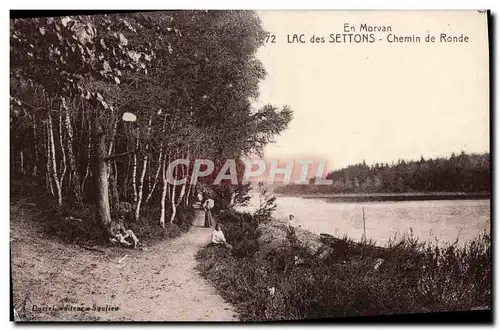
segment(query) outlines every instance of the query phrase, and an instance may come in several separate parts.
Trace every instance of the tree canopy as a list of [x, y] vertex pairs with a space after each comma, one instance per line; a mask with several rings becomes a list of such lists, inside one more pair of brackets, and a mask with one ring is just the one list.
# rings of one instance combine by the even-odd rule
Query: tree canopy
[[[259, 82], [267, 75], [263, 65], [256, 57], [256, 51], [262, 45], [266, 34], [256, 13], [249, 11], [169, 11], [44, 18], [16, 19], [10, 21], [11, 80], [11, 170], [39, 177], [45, 181], [46, 189], [57, 197], [60, 205], [67, 201], [78, 207], [85, 201], [97, 203], [101, 225], [108, 229], [112, 221], [112, 209], [122, 201], [133, 203], [136, 219], [140, 217], [141, 205], [155, 203], [161, 209], [159, 223], [165, 225], [165, 219], [174, 220], [177, 205], [190, 206], [190, 200], [199, 188], [195, 185], [172, 186], [164, 180], [169, 162], [179, 158], [209, 158], [219, 166], [229, 159], [260, 152], [274, 137], [285, 129], [293, 117], [289, 107], [279, 109], [271, 104], [256, 110], [252, 105], [259, 92]], [[193, 166], [177, 166], [174, 176], [190, 175]], [[136, 118], [132, 121], [123, 121], [125, 113]], [[236, 188], [225, 185], [232, 192]]]

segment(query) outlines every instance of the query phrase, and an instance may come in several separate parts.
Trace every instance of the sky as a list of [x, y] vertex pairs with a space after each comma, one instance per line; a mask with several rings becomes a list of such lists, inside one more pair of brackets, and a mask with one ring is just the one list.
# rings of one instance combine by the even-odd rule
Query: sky
[[[361, 11], [260, 11], [259, 15], [265, 30], [275, 36], [274, 43], [269, 42], [258, 50], [257, 56], [263, 63], [269, 75], [260, 85], [260, 97], [256, 102], [256, 107], [268, 103], [278, 106], [289, 105], [294, 112], [294, 118], [286, 131], [276, 138], [276, 143], [267, 145], [264, 158], [284, 160], [310, 158], [327, 162], [327, 169], [332, 170], [364, 161], [368, 164], [393, 161], [445, 156], [462, 151], [473, 153], [489, 152], [489, 79], [487, 26], [486, 15], [473, 11], [452, 12], [438, 11], [431, 12]], [[391, 27], [391, 32], [374, 32], [375, 43], [328, 43], [330, 34], [342, 34], [346, 23], [358, 32], [363, 24]], [[398, 36], [420, 36], [421, 43], [388, 43], [388, 33]], [[443, 43], [438, 40], [441, 33], [468, 37], [468, 43]], [[288, 43], [287, 35], [304, 34], [308, 43]], [[325, 37], [325, 43], [309, 43], [310, 37]], [[425, 42], [426, 35], [436, 36], [436, 42]]]

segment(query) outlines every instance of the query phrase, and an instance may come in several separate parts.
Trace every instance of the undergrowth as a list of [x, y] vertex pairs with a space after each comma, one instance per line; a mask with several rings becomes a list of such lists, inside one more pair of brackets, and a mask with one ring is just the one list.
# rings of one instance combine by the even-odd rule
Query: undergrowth
[[[39, 224], [47, 237], [56, 238], [66, 243], [77, 244], [106, 246], [111, 245], [104, 235], [104, 231], [99, 224], [95, 205], [84, 203], [83, 209], [75, 209], [65, 202], [60, 208], [56, 202], [54, 197], [44, 191], [42, 184], [39, 179], [30, 177], [15, 177], [11, 182], [11, 202], [15, 203], [20, 199], [31, 201], [36, 210]], [[149, 245], [164, 239], [177, 237], [190, 230], [196, 212], [191, 208], [178, 207], [174, 222], [166, 225], [164, 230], [159, 224], [159, 208], [152, 206], [143, 209], [140, 218], [136, 221], [130, 208], [122, 208], [121, 204], [112, 209], [112, 217], [116, 218], [120, 216], [124, 217], [124, 224], [127, 229], [131, 229], [139, 239], [142, 244]], [[166, 220], [171, 218], [167, 210]]]
[[[306, 250], [290, 237], [289, 243], [269, 256], [259, 256], [258, 239], [259, 235], [258, 224], [250, 214], [229, 211], [220, 215], [220, 220], [229, 243], [236, 245], [234, 254], [222, 247], [207, 246], [197, 254], [199, 272], [215, 285], [223, 297], [235, 306], [243, 321], [284, 320], [294, 320], [337, 317], [381, 315], [404, 313], [454, 311], [470, 310], [476, 307], [491, 307], [491, 239], [486, 233], [463, 247], [455, 243], [445, 246], [421, 242], [410, 235], [393, 242], [383, 249], [370, 243], [358, 245], [345, 238], [339, 239], [333, 247], [333, 254], [324, 259], [308, 255]], [[376, 271], [374, 266], [378, 257], [385, 260]], [[297, 264], [297, 256], [301, 256], [301, 263]]]

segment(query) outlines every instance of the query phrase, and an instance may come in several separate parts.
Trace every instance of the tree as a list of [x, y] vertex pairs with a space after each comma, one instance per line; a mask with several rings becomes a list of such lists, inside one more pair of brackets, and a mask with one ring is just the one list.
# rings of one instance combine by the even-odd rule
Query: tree
[[66, 148], [68, 152], [69, 164], [73, 180], [72, 184], [76, 205], [81, 205], [79, 174], [76, 168], [76, 161], [73, 155], [71, 120], [67, 100], [78, 98], [87, 100], [93, 108], [90, 117], [92, 138], [94, 146], [98, 213], [101, 224], [108, 231], [111, 227], [111, 218], [108, 191], [108, 161], [114, 157], [108, 155], [108, 143], [112, 138], [112, 125], [118, 118], [113, 105], [100, 93], [108, 90], [110, 84], [120, 84], [123, 70], [141, 71], [146, 69], [146, 65], [154, 56], [154, 52], [140, 47], [136, 49], [129, 43], [122, 30], [136, 30], [132, 24], [120, 16], [97, 16], [21, 19], [11, 21], [11, 77], [28, 82], [28, 85], [40, 87], [52, 101], [51, 107], [33, 107], [27, 102], [16, 99], [17, 103], [30, 108], [35, 112], [42, 111], [48, 123], [49, 141], [50, 171], [57, 189], [59, 204], [61, 204], [60, 184], [55, 176], [55, 158], [52, 119], [52, 113], [65, 112], [65, 126], [68, 136]]
[[254, 216], [257, 221], [265, 221], [270, 219], [271, 215], [277, 208], [276, 201], [276, 196], [270, 194], [269, 190], [265, 187], [264, 182], [258, 182], [259, 208], [255, 211]]
[[[193, 159], [208, 158], [219, 164], [230, 158], [238, 160], [251, 153], [261, 153], [265, 145], [286, 128], [292, 117], [292, 111], [285, 106], [282, 110], [270, 105], [257, 109], [252, 108], [251, 99], [258, 96], [258, 83], [266, 74], [262, 65], [255, 57], [256, 51], [263, 43], [265, 35], [257, 15], [249, 11], [176, 11], [11, 20], [11, 104], [12, 168], [26, 173], [28, 168], [46, 180], [46, 188], [58, 196], [60, 203], [67, 201], [79, 208], [85, 200], [96, 204], [101, 225], [109, 233], [113, 227], [111, 210], [120, 200], [133, 203], [135, 220], [139, 218], [144, 205], [155, 203], [160, 205], [159, 223], [165, 226], [167, 218], [172, 222], [180, 205], [189, 206], [190, 199], [197, 190], [190, 182]], [[166, 180], [169, 163], [178, 158], [189, 159], [190, 165], [177, 166], [173, 171], [176, 177], [188, 179], [184, 184], [176, 186]], [[245, 202], [248, 187], [228, 185], [229, 198], [239, 202]], [[123, 113], [133, 113], [134, 122], [123, 122]]]

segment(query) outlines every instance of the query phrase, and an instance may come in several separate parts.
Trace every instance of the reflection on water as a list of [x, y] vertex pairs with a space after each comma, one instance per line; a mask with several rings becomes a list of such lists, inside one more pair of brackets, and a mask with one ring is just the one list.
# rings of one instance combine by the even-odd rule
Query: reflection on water
[[[363, 220], [362, 211], [364, 207], [367, 239], [373, 239], [378, 245], [385, 245], [390, 238], [398, 237], [412, 230], [415, 237], [426, 241], [453, 242], [458, 238], [459, 242], [463, 243], [476, 237], [484, 231], [490, 232], [490, 200], [446, 200], [424, 201], [382, 202], [346, 203], [331, 202], [321, 199], [304, 199], [297, 197], [277, 197], [277, 209], [273, 215], [278, 218], [286, 219], [288, 214], [294, 214], [297, 221], [304, 228], [316, 233], [327, 233], [337, 236], [347, 236], [357, 241], [361, 240], [363, 233]], [[252, 212], [258, 205], [258, 195], [253, 195], [249, 205], [239, 209]]]

